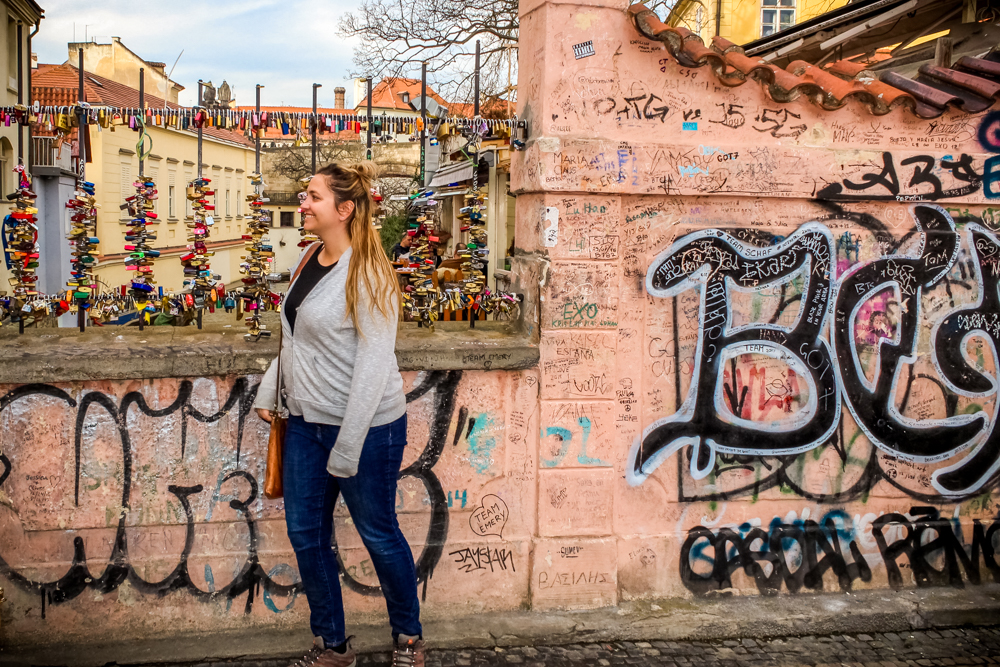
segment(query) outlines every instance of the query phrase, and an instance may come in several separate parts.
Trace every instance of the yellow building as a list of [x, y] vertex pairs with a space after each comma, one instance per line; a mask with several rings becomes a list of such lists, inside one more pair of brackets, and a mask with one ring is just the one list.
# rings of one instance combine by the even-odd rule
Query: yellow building
[[[186, 198], [186, 185], [197, 176], [197, 131], [148, 126], [147, 131], [152, 141], [151, 153], [144, 166], [144, 175], [156, 182], [158, 193], [155, 212], [159, 218], [153, 227], [157, 234], [155, 247], [162, 253], [154, 265], [155, 281], [167, 291], [182, 291], [183, 267], [178, 257], [187, 251], [187, 233], [185, 222], [192, 219], [192, 210]], [[139, 167], [136, 151], [139, 134], [125, 125], [104, 127], [90, 126], [90, 150], [93, 158], [87, 165], [87, 179], [95, 183], [99, 203], [98, 226], [101, 254], [96, 274], [107, 288], [116, 289], [133, 277], [125, 268], [125, 234], [128, 217], [120, 208], [126, 197], [133, 196]], [[208, 246], [217, 254], [211, 259], [211, 268], [228, 284], [240, 279], [239, 266], [244, 249], [242, 237], [249, 212], [245, 197], [251, 189], [247, 175], [255, 170], [254, 144], [239, 133], [215, 128], [204, 128], [202, 175], [210, 180], [214, 189], [215, 221]], [[42, 105], [72, 105], [78, 97], [78, 69], [65, 65], [39, 65], [32, 82], [34, 98]], [[138, 90], [90, 72], [85, 72], [85, 87], [88, 103], [93, 107], [139, 108]], [[164, 108], [163, 99], [146, 95], [146, 105], [150, 108]]]
[[674, 6], [666, 20], [667, 25], [686, 28], [699, 35], [706, 44], [710, 44], [712, 36], [718, 35], [736, 44], [741, 45], [790, 27], [847, 4], [847, 0], [679, 0]]
[[178, 103], [178, 95], [185, 87], [169, 79], [163, 62], [146, 61], [126, 47], [118, 37], [112, 37], [110, 43], [99, 43], [95, 41], [68, 43], [68, 63], [77, 64], [81, 49], [84, 56], [83, 69], [137, 89], [139, 84], [140, 69], [144, 69], [145, 83], [145, 92], [173, 103]]
[[[6, 85], [0, 85], [0, 106], [9, 107], [17, 104], [19, 85], [22, 90], [23, 99], [27, 101], [30, 93], [28, 80], [31, 64], [29, 35], [36, 30], [44, 12], [33, 0], [2, 0], [6, 21], [6, 30], [0, 30], [0, 72], [6, 73]], [[18, 151], [18, 133], [20, 129], [24, 163], [28, 163], [29, 145], [27, 129], [23, 129], [16, 123], [0, 123], [0, 197], [5, 197], [17, 187], [16, 177], [12, 170], [17, 163]], [[10, 274], [7, 270], [4, 262], [0, 260], [0, 292], [6, 291]], [[18, 69], [18, 50], [21, 54], [22, 68]], [[4, 207], [4, 216], [9, 209]], [[18, 42], [19, 25], [21, 34]]]

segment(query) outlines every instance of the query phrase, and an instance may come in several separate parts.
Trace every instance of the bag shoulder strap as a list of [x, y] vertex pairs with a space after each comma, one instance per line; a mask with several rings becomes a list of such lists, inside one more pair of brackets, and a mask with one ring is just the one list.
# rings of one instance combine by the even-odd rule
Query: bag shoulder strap
[[[283, 343], [283, 324], [279, 329], [279, 350], [277, 364], [277, 389], [275, 399], [275, 407], [274, 412], [279, 413], [283, 411], [282, 395], [283, 387], [283, 378], [281, 370], [281, 355]], [[314, 242], [307, 250], [301, 261], [297, 267], [289, 282], [289, 291], [291, 290], [291, 286], [298, 277], [305, 266], [312, 258], [322, 245], [322, 242]]]
[[298, 277], [306, 265], [317, 251], [321, 248], [322, 242], [317, 241], [310, 245], [305, 254], [302, 260], [296, 268], [294, 273], [291, 278], [289, 284], [289, 292], [292, 285]]

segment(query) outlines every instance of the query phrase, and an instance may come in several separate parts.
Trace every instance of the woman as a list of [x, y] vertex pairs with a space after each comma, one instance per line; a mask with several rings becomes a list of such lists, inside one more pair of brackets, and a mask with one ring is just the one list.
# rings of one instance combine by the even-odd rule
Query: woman
[[[375, 204], [370, 193], [375, 170], [371, 163], [325, 166], [310, 181], [302, 208], [304, 228], [320, 238], [300, 256], [301, 271], [293, 280], [283, 308], [281, 364], [285, 402], [290, 413], [285, 440], [283, 476], [286, 523], [310, 609], [311, 628], [316, 639], [312, 650], [296, 666], [351, 667], [357, 658], [347, 639], [336, 552], [331, 547], [334, 504], [341, 493], [371, 558], [385, 596], [395, 646], [393, 666], [423, 667], [424, 657], [415, 566], [410, 549], [399, 528], [395, 511], [397, 478], [406, 442], [406, 400], [394, 352], [400, 295], [397, 280], [371, 220]], [[273, 361], [260, 385], [254, 406], [262, 419], [270, 423], [277, 388], [277, 366]]]

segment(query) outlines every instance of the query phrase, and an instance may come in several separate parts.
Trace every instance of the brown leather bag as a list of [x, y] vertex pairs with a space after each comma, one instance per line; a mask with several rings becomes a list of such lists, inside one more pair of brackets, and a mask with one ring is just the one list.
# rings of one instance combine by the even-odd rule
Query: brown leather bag
[[[279, 332], [279, 352], [277, 362], [277, 375], [275, 405], [271, 413], [272, 418], [270, 430], [263, 489], [263, 495], [269, 499], [279, 499], [283, 497], [283, 463], [284, 441], [287, 419], [283, 416], [284, 408], [282, 399], [283, 381], [281, 370], [281, 353], [283, 342], [283, 325]], [[306, 264], [320, 247], [321, 243], [314, 243], [307, 251], [291, 279], [289, 285], [289, 293], [293, 284]]]

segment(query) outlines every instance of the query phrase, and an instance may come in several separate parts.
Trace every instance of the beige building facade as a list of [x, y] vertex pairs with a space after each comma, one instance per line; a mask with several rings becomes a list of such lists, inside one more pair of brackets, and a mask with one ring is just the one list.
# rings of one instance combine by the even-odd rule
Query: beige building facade
[[[161, 256], [154, 264], [156, 280], [167, 291], [180, 291], [183, 283], [183, 267], [178, 258], [187, 251], [187, 231], [184, 224], [192, 219], [192, 209], [186, 197], [186, 185], [197, 177], [197, 139], [195, 133], [161, 128], [149, 128], [149, 133], [153, 141], [152, 153], [144, 165], [144, 175], [157, 183], [158, 197], [154, 211], [159, 218], [154, 227]], [[128, 218], [118, 208], [125, 198], [134, 194], [139, 164], [135, 149], [136, 134], [126, 128], [118, 128], [114, 133], [107, 130], [92, 133], [93, 162], [87, 166], [88, 179], [94, 181], [101, 206], [98, 215], [98, 230], [103, 253], [96, 275], [111, 288], [128, 282], [132, 274], [125, 269], [125, 234]], [[240, 256], [244, 250], [241, 238], [249, 211], [245, 198], [246, 192], [252, 191], [247, 175], [254, 170], [254, 152], [246, 146], [206, 136], [203, 142], [202, 176], [210, 179], [214, 190], [215, 213], [209, 246], [216, 253], [211, 262], [212, 269], [228, 284], [239, 279]]]
[[[187, 230], [184, 223], [192, 220], [193, 211], [186, 197], [186, 186], [199, 175], [197, 130], [148, 125], [146, 129], [151, 143], [146, 145], [149, 155], [144, 164], [144, 175], [155, 182], [158, 190], [153, 227], [157, 235], [155, 247], [162, 253], [154, 264], [154, 277], [165, 292], [177, 292], [183, 289], [183, 267], [178, 258], [187, 251]], [[101, 254], [96, 272], [102, 291], [116, 290], [131, 280], [132, 273], [126, 269], [125, 235], [129, 218], [119, 206], [136, 192], [135, 183], [139, 174], [137, 145], [140, 135], [120, 119], [113, 119], [105, 126], [89, 125], [90, 158], [86, 166], [86, 178], [95, 184], [98, 201], [98, 232]], [[239, 266], [244, 248], [241, 238], [249, 212], [246, 196], [251, 189], [248, 177], [255, 167], [254, 144], [240, 133], [216, 128], [204, 128], [201, 173], [213, 186], [214, 221], [208, 247], [216, 253], [210, 266], [228, 284], [240, 279]], [[33, 80], [33, 93], [42, 105], [72, 104], [77, 97], [78, 69], [69, 65], [43, 65], [39, 66]], [[93, 108], [139, 109], [138, 90], [87, 70], [85, 85], [87, 98]], [[148, 108], [163, 108], [163, 100], [148, 94], [145, 99]], [[77, 129], [71, 137], [75, 142]]]
[[110, 43], [102, 44], [95, 41], [85, 42], [73, 42], [68, 44], [68, 64], [78, 65], [79, 52], [82, 48], [84, 56], [84, 70], [112, 79], [135, 89], [139, 88], [140, 68], [144, 69], [146, 92], [174, 104], [178, 104], [178, 95], [185, 87], [169, 79], [165, 63], [144, 60], [124, 45], [119, 37], [112, 37]]
[[[6, 18], [6, 29], [0, 32], [0, 72], [6, 85], [0, 85], [0, 106], [7, 107], [16, 105], [18, 101], [18, 85], [22, 85], [23, 99], [27, 100], [30, 87], [27, 80], [30, 72], [30, 33], [37, 28], [44, 12], [33, 0], [3, 0], [2, 4]], [[10, 124], [0, 123], [0, 192], [0, 197], [6, 197], [17, 185], [16, 177], [12, 171], [17, 162], [18, 150], [18, 132], [22, 132], [23, 152], [27, 163], [29, 140], [27, 130], [21, 128], [15, 123]], [[0, 262], [0, 293], [6, 289], [9, 275], [4, 262]], [[18, 53], [19, 47], [21, 51], [22, 67], [18, 69]], [[21, 34], [18, 42], [18, 28], [19, 24]]]

